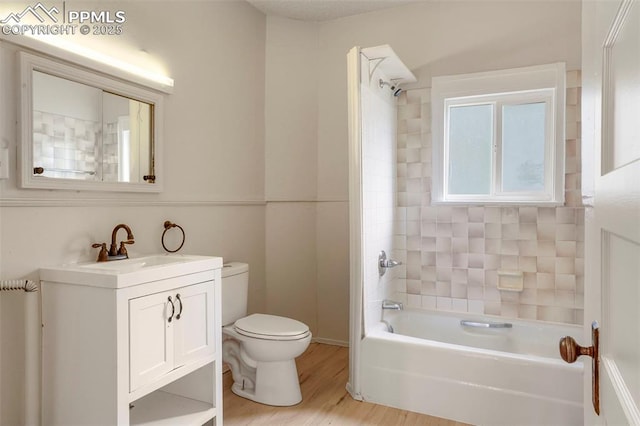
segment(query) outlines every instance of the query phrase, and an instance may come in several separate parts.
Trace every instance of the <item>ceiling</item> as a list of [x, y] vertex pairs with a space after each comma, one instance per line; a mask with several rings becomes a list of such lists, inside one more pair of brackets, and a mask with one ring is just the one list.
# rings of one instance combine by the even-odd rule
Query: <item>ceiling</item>
[[394, 7], [416, 1], [417, 0], [247, 0], [251, 4], [268, 15], [273, 15], [285, 17], [298, 20], [320, 22], [357, 14], [388, 8]]

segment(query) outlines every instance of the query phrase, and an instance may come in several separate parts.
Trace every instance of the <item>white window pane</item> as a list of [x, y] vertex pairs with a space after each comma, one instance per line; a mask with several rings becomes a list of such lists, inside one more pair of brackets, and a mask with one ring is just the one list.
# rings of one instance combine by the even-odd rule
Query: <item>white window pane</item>
[[544, 102], [517, 105], [503, 105], [502, 116], [502, 190], [506, 192], [537, 192], [545, 190], [545, 136], [546, 106]]
[[449, 161], [448, 194], [490, 194], [491, 181], [493, 134], [493, 105], [489, 104], [452, 107], [449, 110]]

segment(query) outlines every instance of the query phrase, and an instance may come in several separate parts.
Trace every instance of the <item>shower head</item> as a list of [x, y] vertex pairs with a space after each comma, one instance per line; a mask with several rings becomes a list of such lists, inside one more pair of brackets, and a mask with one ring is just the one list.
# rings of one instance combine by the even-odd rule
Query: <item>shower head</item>
[[379, 87], [382, 88], [387, 85], [392, 92], [394, 97], [398, 97], [403, 91], [403, 89], [394, 84], [388, 82], [383, 80], [384, 79], [379, 79]]

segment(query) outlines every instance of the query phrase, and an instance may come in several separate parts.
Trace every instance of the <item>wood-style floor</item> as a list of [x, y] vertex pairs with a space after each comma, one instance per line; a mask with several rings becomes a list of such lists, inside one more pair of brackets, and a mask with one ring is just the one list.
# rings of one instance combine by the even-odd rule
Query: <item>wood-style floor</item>
[[393, 425], [463, 426], [463, 424], [452, 421], [369, 403], [353, 400], [345, 389], [348, 378], [348, 348], [321, 344], [312, 343], [306, 352], [296, 360], [303, 399], [301, 403], [292, 407], [275, 407], [259, 404], [233, 394], [230, 389], [233, 381], [230, 372], [224, 373], [223, 414], [225, 426], [244, 425], [346, 425]]

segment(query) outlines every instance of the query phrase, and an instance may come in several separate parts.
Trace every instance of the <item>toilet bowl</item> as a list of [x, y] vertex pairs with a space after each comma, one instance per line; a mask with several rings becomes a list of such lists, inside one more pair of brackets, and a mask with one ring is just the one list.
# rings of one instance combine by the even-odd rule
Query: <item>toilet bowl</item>
[[288, 406], [298, 404], [302, 399], [295, 359], [306, 350], [311, 340], [311, 333], [307, 325], [299, 321], [284, 317], [264, 314], [253, 314], [246, 317], [246, 288], [248, 284], [248, 265], [240, 263], [225, 264], [222, 277], [222, 299], [223, 331], [223, 361], [229, 364], [233, 377], [232, 391], [239, 396], [264, 404], [278, 406]]

